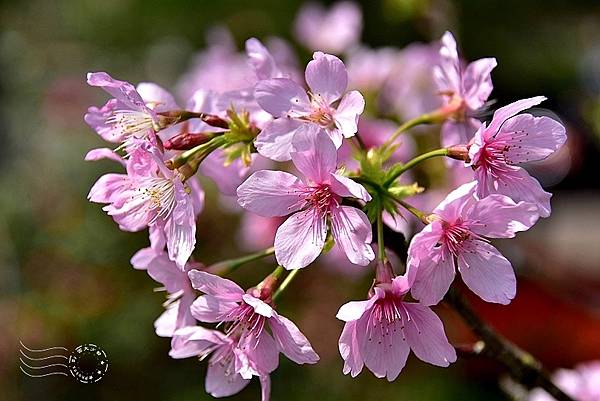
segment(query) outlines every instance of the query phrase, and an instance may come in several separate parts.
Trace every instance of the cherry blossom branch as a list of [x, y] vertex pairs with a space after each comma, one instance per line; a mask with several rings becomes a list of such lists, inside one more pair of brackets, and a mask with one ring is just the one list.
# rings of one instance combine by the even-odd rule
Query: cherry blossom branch
[[484, 346], [477, 347], [477, 354], [487, 356], [503, 364], [508, 370], [512, 378], [530, 389], [539, 386], [558, 401], [575, 401], [553, 383], [540, 361], [508, 340], [497, 333], [476, 314], [468, 303], [456, 289], [451, 289], [445, 297], [445, 302], [455, 310], [477, 336], [481, 338]]
[[433, 157], [446, 156], [448, 155], [448, 149], [444, 148], [440, 149], [437, 149], [420, 155], [403, 164], [395, 166], [393, 171], [385, 182], [383, 186], [388, 186], [394, 182], [400, 175], [422, 162]]

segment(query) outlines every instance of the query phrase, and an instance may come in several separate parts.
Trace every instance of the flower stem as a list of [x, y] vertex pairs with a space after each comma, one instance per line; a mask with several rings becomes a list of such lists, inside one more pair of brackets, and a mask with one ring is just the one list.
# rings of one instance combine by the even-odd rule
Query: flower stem
[[169, 160], [165, 164], [170, 169], [176, 169], [181, 167], [188, 163], [194, 164], [196, 168], [204, 158], [205, 158], [213, 151], [226, 144], [227, 140], [224, 136], [220, 135], [211, 139], [207, 142], [196, 146], [188, 150], [183, 152]]
[[408, 170], [412, 168], [418, 164], [428, 159], [435, 157], [448, 155], [448, 149], [443, 148], [441, 149], [437, 149], [420, 155], [403, 164], [396, 165], [392, 167], [393, 171], [386, 181], [384, 182], [384, 186], [388, 186], [394, 182], [399, 176]]
[[424, 124], [431, 124], [437, 121], [432, 114], [424, 114], [420, 116], [405, 122], [397, 128], [395, 132], [391, 134], [389, 138], [387, 139], [386, 144], [390, 144], [394, 142], [400, 134], [401, 134], [413, 127]]
[[387, 261], [386, 253], [385, 252], [384, 233], [383, 216], [382, 218], [383, 210], [380, 210], [377, 216], [377, 235], [378, 251], [378, 255], [381, 262], [384, 263]]
[[247, 255], [237, 258], [224, 261], [214, 264], [209, 267], [209, 271], [214, 274], [221, 275], [221, 276], [229, 274], [236, 270], [245, 264], [273, 255], [275, 251], [273, 246], [262, 251]]
[[456, 311], [476, 335], [480, 337], [483, 343], [478, 354], [487, 356], [494, 359], [504, 365], [508, 370], [512, 378], [530, 389], [537, 387], [542, 388], [558, 401], [575, 401], [553, 383], [540, 361], [508, 340], [497, 333], [476, 314], [468, 303], [456, 289], [451, 289], [443, 300]]
[[301, 269], [295, 269], [297, 270], [292, 270], [286, 277], [275, 292], [272, 297], [272, 300], [275, 301], [285, 290]]
[[422, 211], [419, 209], [411, 205], [399, 198], [394, 197], [394, 200], [404, 208], [414, 215], [415, 216], [422, 222], [425, 224], [429, 224], [430, 222], [427, 218], [427, 214]]

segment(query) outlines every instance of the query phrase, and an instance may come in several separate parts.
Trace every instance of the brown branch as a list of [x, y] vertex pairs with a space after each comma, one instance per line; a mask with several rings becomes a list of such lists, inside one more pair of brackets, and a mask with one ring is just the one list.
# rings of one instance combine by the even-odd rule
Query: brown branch
[[483, 342], [484, 346], [480, 353], [501, 363], [506, 367], [511, 377], [529, 389], [539, 387], [543, 389], [558, 401], [575, 401], [552, 382], [549, 375], [540, 362], [534, 357], [497, 333], [478, 316], [467, 302], [456, 289], [451, 289], [443, 300], [457, 312], [471, 329]]

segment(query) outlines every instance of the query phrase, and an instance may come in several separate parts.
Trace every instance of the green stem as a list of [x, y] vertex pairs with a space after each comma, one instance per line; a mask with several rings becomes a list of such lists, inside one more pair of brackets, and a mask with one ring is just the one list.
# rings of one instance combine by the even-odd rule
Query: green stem
[[297, 270], [293, 270], [289, 273], [273, 295], [272, 300], [275, 301], [285, 290], [301, 269], [295, 269]]
[[215, 274], [222, 275], [226, 275], [231, 273], [239, 268], [245, 264], [273, 255], [275, 251], [273, 246], [262, 251], [247, 255], [241, 257], [220, 262], [211, 266], [210, 267], [210, 271]]
[[199, 155], [199, 160], [194, 160], [194, 162], [201, 161], [213, 151], [226, 144], [227, 142], [226, 138], [222, 135], [216, 137], [205, 143], [199, 145], [191, 149], [185, 151], [175, 157], [167, 161], [167, 167], [171, 169], [175, 169], [180, 167], [192, 160]]
[[448, 149], [443, 148], [441, 149], [437, 149], [420, 155], [412, 159], [405, 164], [399, 165], [392, 167], [394, 170], [390, 177], [384, 182], [384, 186], [388, 186], [394, 182], [399, 176], [408, 170], [412, 168], [418, 164], [428, 159], [435, 157], [448, 155]]
[[390, 144], [394, 142], [400, 134], [416, 126], [423, 124], [430, 124], [436, 121], [433, 115], [429, 114], [423, 114], [423, 115], [407, 121], [400, 125], [395, 132], [391, 134], [391, 136], [387, 139], [386, 144]]
[[427, 214], [415, 207], [411, 205], [399, 198], [394, 197], [394, 200], [403, 207], [410, 212], [425, 224], [429, 224], [430, 222], [427, 218]]
[[378, 255], [381, 262], [385, 263], [387, 261], [386, 252], [385, 254], [384, 231], [383, 219], [382, 215], [384, 211], [380, 210], [377, 216], [377, 235], [378, 251]]

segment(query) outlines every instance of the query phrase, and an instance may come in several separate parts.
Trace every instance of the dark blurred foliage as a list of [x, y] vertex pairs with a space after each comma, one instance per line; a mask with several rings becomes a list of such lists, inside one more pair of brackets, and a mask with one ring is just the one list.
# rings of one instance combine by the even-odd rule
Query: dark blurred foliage
[[[34, 0], [0, 4], [0, 88], [2, 92], [0, 107], [0, 311], [0, 400], [210, 400], [203, 390], [205, 366], [192, 359], [175, 361], [168, 357], [169, 341], [153, 334], [153, 321], [162, 311], [163, 293], [152, 292], [156, 284], [144, 273], [131, 269], [128, 258], [147, 243], [146, 233], [122, 233], [98, 205], [86, 203], [86, 192], [99, 174], [116, 168], [109, 162], [85, 163], [82, 155], [102, 142], [81, 120], [87, 107], [106, 98], [101, 92], [85, 86], [85, 72], [103, 70], [130, 82], [153, 81], [170, 88], [205, 43], [205, 30], [220, 23], [228, 27], [241, 47], [246, 37], [279, 35], [291, 40], [291, 25], [301, 1], [248, 1]], [[533, 352], [551, 367], [570, 366], [582, 360], [600, 358], [600, 285], [600, 208], [599, 204], [600, 58], [600, 4], [596, 1], [534, 1], [366, 0], [361, 3], [365, 17], [364, 42], [372, 46], [404, 46], [413, 41], [432, 41], [448, 28], [454, 32], [467, 60], [494, 55], [500, 62], [493, 74], [495, 88], [492, 96], [501, 104], [542, 93], [551, 99], [545, 106], [555, 111], [568, 126], [571, 169], [554, 188], [554, 214], [517, 242], [500, 244], [521, 275], [517, 299], [508, 307], [476, 304], [477, 308], [510, 338]], [[368, 371], [355, 379], [342, 375], [336, 340], [343, 325], [333, 318], [339, 306], [350, 298], [363, 298], [370, 278], [341, 275], [324, 266], [314, 266], [302, 273], [279, 307], [299, 324], [323, 358], [321, 364], [301, 368], [284, 359], [273, 376], [273, 400], [500, 400], [504, 397], [497, 387], [499, 369], [492, 363], [463, 359], [449, 369], [434, 368], [411, 357], [406, 371], [393, 383], [375, 379]], [[62, 376], [34, 379], [26, 377], [18, 371], [18, 339], [35, 349], [58, 345], [70, 348], [91, 341], [106, 350], [110, 361], [109, 374], [98, 384], [84, 385]], [[220, 203], [212, 183], [206, 183], [209, 205], [200, 219], [196, 254], [205, 264], [244, 253], [235, 243], [236, 218]], [[469, 332], [452, 312], [440, 305], [450, 338], [457, 343], [470, 341]], [[246, 286], [254, 285], [273, 265], [256, 263], [234, 274]], [[258, 384], [254, 383], [234, 400], [258, 399]], [[310, 55], [303, 49], [303, 64]]]

